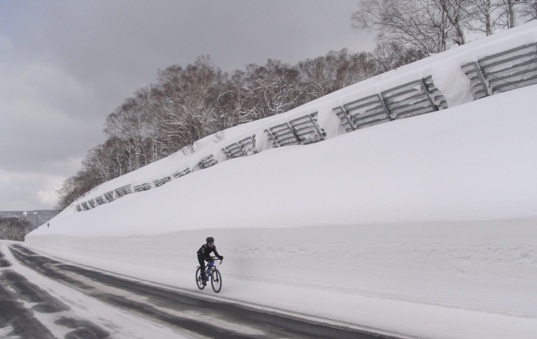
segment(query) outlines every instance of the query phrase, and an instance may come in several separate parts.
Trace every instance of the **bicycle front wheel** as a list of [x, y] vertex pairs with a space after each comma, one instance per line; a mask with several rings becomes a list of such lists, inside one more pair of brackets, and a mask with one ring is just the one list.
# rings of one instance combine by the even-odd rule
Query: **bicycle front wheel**
[[213, 289], [215, 293], [219, 293], [222, 287], [222, 278], [220, 272], [216, 269], [214, 269], [212, 273], [211, 280], [211, 284]]
[[196, 279], [196, 284], [199, 289], [202, 290], [206, 287], [205, 286], [202, 281], [201, 273], [201, 269], [199, 266], [196, 271], [195, 277]]

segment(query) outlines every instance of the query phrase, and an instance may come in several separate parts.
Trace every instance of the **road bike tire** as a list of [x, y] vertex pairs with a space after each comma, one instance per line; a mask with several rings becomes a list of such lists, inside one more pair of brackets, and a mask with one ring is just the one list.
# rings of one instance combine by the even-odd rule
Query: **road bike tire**
[[201, 274], [201, 269], [199, 266], [196, 271], [195, 277], [196, 279], [196, 284], [199, 289], [202, 290], [205, 288], [205, 285], [203, 285]]
[[213, 290], [215, 293], [219, 293], [221, 291], [222, 285], [222, 278], [220, 272], [216, 269], [214, 269], [212, 273], [211, 282], [211, 283]]

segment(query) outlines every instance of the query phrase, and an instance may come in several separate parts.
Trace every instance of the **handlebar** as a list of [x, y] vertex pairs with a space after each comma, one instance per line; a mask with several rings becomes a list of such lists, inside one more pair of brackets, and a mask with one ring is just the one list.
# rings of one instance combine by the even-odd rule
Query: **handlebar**
[[209, 260], [210, 262], [214, 262], [215, 260], [219, 260], [220, 262], [219, 264], [221, 265], [223, 261], [223, 259], [220, 259], [217, 257], [212, 256]]

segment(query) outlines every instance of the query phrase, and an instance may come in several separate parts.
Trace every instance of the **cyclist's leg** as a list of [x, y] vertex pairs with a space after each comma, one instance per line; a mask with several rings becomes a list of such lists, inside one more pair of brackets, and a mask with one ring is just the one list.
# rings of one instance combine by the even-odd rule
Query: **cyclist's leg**
[[205, 272], [205, 261], [200, 254], [199, 256], [198, 254], [198, 261], [200, 265], [201, 271], [202, 280], [205, 281], [206, 281]]

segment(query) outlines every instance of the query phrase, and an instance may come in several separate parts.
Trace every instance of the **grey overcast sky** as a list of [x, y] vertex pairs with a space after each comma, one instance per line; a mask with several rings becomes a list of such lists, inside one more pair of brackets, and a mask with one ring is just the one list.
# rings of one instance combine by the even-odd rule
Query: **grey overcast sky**
[[324, 55], [331, 50], [346, 48], [353, 52], [370, 51], [375, 46], [372, 34], [351, 28], [351, 15], [358, 7], [359, 0], [78, 0], [0, 0], [0, 211], [50, 209], [57, 205], [56, 191], [68, 177], [75, 175], [81, 168], [81, 163], [89, 150], [106, 141], [102, 131], [106, 117], [137, 89], [156, 81], [158, 70], [174, 64], [183, 66], [193, 62], [199, 56], [208, 54], [216, 65], [225, 71], [243, 69], [250, 63], [263, 64], [270, 58], [293, 64], [299, 61]]

